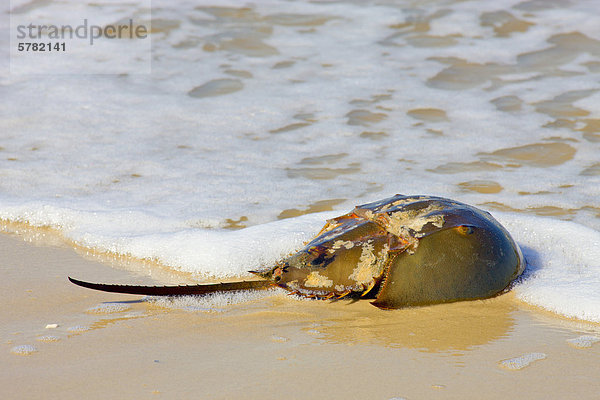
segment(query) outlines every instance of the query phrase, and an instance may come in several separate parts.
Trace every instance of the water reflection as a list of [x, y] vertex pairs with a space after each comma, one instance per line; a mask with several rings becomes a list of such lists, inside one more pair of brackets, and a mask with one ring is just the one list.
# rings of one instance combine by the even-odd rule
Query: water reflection
[[[472, 349], [506, 337], [514, 330], [515, 320], [513, 315], [517, 308], [505, 299], [496, 298], [488, 300], [457, 303], [390, 311], [369, 310], [370, 305], [364, 303], [358, 307], [363, 310], [348, 313], [341, 318], [334, 318], [322, 321], [322, 326], [317, 328], [321, 338], [329, 343], [352, 344], [371, 344], [395, 348], [409, 348], [432, 353], [448, 352], [454, 354], [468, 351]], [[351, 306], [356, 307], [358, 303]]]

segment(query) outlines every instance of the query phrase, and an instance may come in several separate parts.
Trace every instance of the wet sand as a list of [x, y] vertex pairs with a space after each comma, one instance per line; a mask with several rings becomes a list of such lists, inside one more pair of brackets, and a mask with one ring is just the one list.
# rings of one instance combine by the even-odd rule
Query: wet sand
[[29, 243], [21, 236], [2, 234], [0, 240], [1, 260], [0, 303], [0, 397], [4, 399], [101, 399], [110, 398], [289, 399], [312, 398], [413, 399], [597, 398], [600, 388], [600, 342], [594, 343], [594, 337], [600, 337], [599, 325], [563, 319], [520, 303], [510, 293], [488, 300], [383, 312], [364, 301], [327, 302], [299, 300], [275, 291], [248, 301], [202, 310], [202, 303], [182, 301], [169, 306], [167, 302], [142, 301], [141, 297], [95, 292], [77, 287], [67, 282], [66, 275], [97, 281], [155, 284], [168, 283], [165, 279], [151, 280], [148, 273], [82, 256], [67, 245], [39, 240]]

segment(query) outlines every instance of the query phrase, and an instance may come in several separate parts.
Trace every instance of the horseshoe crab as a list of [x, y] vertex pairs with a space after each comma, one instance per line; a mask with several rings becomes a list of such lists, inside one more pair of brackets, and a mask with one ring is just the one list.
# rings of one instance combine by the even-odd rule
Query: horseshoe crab
[[350, 295], [375, 299], [371, 303], [377, 307], [389, 309], [491, 297], [503, 291], [523, 272], [525, 264], [521, 251], [508, 232], [488, 213], [469, 205], [445, 198], [429, 196], [407, 196], [398, 194], [392, 197], [359, 206], [349, 213], [327, 221], [321, 232], [302, 249], [269, 268], [253, 272], [263, 280], [184, 286], [142, 286], [99, 284], [80, 281], [70, 278], [71, 282], [84, 287], [111, 292], [148, 295], [182, 295], [203, 294], [218, 291], [257, 289], [278, 286], [300, 295], [322, 299], [339, 298]]

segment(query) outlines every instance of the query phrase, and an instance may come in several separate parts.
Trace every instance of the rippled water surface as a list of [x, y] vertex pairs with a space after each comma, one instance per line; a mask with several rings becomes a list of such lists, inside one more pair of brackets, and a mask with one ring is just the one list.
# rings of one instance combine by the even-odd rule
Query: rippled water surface
[[[358, 204], [400, 193], [441, 195], [479, 206], [502, 217], [543, 273], [549, 262], [558, 262], [557, 271], [572, 265], [585, 270], [594, 285], [600, 282], [600, 265], [588, 257], [599, 251], [600, 207], [600, 3], [593, 1], [466, 1], [263, 1], [254, 3], [195, 1], [152, 1], [152, 74], [60, 75], [3, 74], [0, 78], [0, 217], [55, 228], [82, 246], [158, 260], [175, 268], [211, 275], [235, 275], [288, 253], [317, 231], [324, 217], [339, 214]], [[148, 11], [132, 4], [94, 3], [79, 5], [102, 20], [115, 21], [134, 15], [143, 21]], [[70, 3], [35, 2], [14, 4], [20, 13], [42, 22], [73, 11]], [[118, 62], [118, 55], [99, 50], [96, 59], [81, 59], [80, 63]], [[564, 249], [567, 237], [580, 233], [583, 239]], [[334, 213], [304, 219], [296, 217], [323, 211]], [[566, 258], [544, 261], [551, 250]], [[569, 226], [551, 223], [558, 220], [573, 221]]]

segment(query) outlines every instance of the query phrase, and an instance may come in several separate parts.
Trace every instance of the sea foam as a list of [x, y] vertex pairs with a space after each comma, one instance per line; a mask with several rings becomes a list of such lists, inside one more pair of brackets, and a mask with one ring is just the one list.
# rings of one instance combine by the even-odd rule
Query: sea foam
[[[299, 248], [319, 230], [326, 218], [345, 213], [354, 206], [401, 193], [445, 196], [490, 210], [510, 230], [528, 258], [529, 267], [514, 289], [521, 300], [566, 316], [599, 322], [599, 207], [600, 36], [593, 15], [600, 13], [600, 3], [593, 0], [549, 4], [533, 1], [415, 3], [375, 2], [322, 2], [269, 0], [241, 5], [237, 1], [173, 0], [166, 6], [153, 0], [152, 72], [124, 70], [119, 74], [46, 74], [8, 73], [0, 68], [0, 177], [0, 219], [56, 229], [69, 240], [90, 249], [157, 261], [169, 267], [204, 277], [247, 277], [247, 271], [269, 265]], [[18, 1], [0, 7], [17, 9], [19, 18], [36, 23], [80, 22], [84, 14], [100, 25], [135, 17], [145, 24], [149, 12], [137, 3], [85, 4], [70, 0], [55, 3]], [[103, 63], [118, 67], [121, 55], [98, 43], [93, 56], [79, 60], [83, 69], [95, 70]], [[0, 56], [8, 61], [9, 35], [0, 35]], [[40, 65], [51, 59], [38, 57]]]

